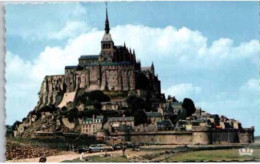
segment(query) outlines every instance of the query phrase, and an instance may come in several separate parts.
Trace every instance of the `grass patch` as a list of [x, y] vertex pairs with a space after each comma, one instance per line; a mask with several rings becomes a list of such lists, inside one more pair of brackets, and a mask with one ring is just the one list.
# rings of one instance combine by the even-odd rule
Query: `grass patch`
[[79, 159], [81, 158], [76, 158], [72, 160], [65, 160], [61, 162], [74, 162], [72, 163], [77, 162], [86, 162]]
[[76, 158], [72, 160], [65, 160], [61, 162], [129, 162], [126, 157], [127, 156], [117, 156], [103, 157], [96, 155], [94, 156], [90, 156], [86, 159], [88, 159], [88, 161], [83, 161], [78, 158]]
[[129, 162], [127, 158], [125, 157], [127, 156], [123, 156], [124, 155], [120, 156], [112, 156], [108, 157], [92, 156], [88, 157], [88, 161], [91, 162]]
[[226, 150], [218, 150], [202, 151], [198, 151], [182, 153], [177, 153], [175, 154], [171, 157], [164, 160], [162, 161], [165, 162], [203, 162], [222, 161], [259, 161], [260, 157], [260, 149], [254, 149], [254, 152], [252, 156], [243, 156], [239, 155], [238, 150], [239, 149], [228, 149]]

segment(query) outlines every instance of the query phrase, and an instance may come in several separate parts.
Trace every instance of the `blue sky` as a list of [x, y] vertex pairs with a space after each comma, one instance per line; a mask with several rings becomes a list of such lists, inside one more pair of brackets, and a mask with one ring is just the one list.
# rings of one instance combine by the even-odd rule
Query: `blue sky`
[[[167, 94], [175, 95], [181, 101], [185, 96], [193, 99], [196, 105], [211, 113], [223, 114], [241, 121], [244, 126], [256, 126], [256, 135], [260, 135], [259, 118], [260, 114], [259, 103], [258, 56], [259, 52], [258, 37], [258, 2], [110, 2], [108, 6], [111, 31], [115, 44], [122, 45], [125, 41], [127, 46], [135, 49], [138, 58], [142, 60], [143, 66], [150, 65], [153, 60], [155, 68], [162, 82], [162, 90]], [[7, 99], [6, 104], [7, 116], [6, 123], [10, 124], [17, 120], [21, 120], [37, 103], [37, 95], [44, 75], [63, 74], [65, 65], [76, 64], [78, 57], [82, 54], [98, 54], [100, 50], [100, 42], [103, 34], [105, 14], [105, 4], [98, 2], [88, 2], [86, 3], [64, 3], [26, 4], [20, 5], [10, 4], [6, 5], [7, 53], [6, 59], [7, 65], [6, 75], [7, 83]]]

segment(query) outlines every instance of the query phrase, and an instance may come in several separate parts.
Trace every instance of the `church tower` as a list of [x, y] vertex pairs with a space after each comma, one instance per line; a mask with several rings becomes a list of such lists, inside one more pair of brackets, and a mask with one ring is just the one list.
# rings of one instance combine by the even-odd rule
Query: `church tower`
[[112, 62], [113, 58], [114, 50], [114, 43], [112, 39], [110, 32], [109, 34], [110, 30], [108, 15], [107, 6], [106, 7], [106, 12], [105, 29], [104, 28], [105, 32], [105, 33], [102, 39], [101, 44], [101, 61], [104, 62]]

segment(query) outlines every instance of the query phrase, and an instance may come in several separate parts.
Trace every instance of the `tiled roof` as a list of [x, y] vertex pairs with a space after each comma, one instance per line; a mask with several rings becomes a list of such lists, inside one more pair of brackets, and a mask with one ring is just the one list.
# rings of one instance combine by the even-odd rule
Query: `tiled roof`
[[65, 69], [75, 69], [79, 66], [65, 66]]
[[82, 55], [82, 57], [81, 55], [79, 59], [82, 60], [87, 60], [94, 59], [98, 59], [99, 55]]
[[147, 117], [163, 117], [161, 113], [157, 112], [146, 112]]
[[129, 62], [102, 62], [98, 63], [93, 63], [83, 65], [85, 66], [99, 66], [97, 65], [106, 66], [111, 66], [126, 65], [131, 65], [131, 63]]
[[134, 121], [134, 117], [109, 117], [107, 118], [108, 122], [111, 121]]
[[95, 122], [93, 123], [100, 122], [100, 124], [103, 120], [103, 116], [96, 116], [96, 117], [93, 121], [93, 118], [83, 118], [83, 123], [92, 123]]
[[172, 122], [168, 119], [164, 119], [166, 120], [163, 120], [159, 122], [157, 122], [157, 125], [160, 126], [164, 125], [173, 126]]

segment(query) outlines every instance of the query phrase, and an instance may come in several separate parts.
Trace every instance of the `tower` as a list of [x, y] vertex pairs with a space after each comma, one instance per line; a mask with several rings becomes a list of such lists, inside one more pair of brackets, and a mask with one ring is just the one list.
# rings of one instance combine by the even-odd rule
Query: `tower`
[[101, 61], [104, 62], [112, 62], [113, 60], [114, 47], [114, 43], [111, 36], [110, 31], [109, 21], [108, 17], [107, 4], [106, 5], [106, 14], [105, 27], [104, 31], [105, 29], [105, 34], [103, 36], [101, 43]]
[[152, 61], [151, 70], [151, 72], [154, 76], [155, 70], [154, 69], [154, 65]]

